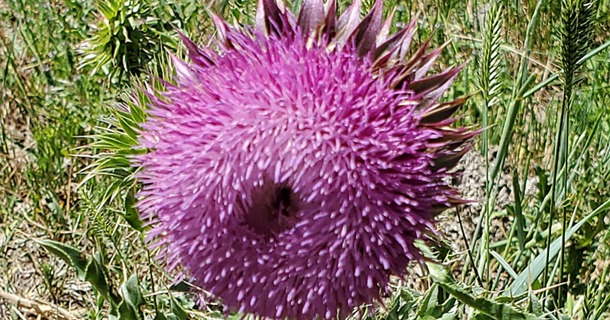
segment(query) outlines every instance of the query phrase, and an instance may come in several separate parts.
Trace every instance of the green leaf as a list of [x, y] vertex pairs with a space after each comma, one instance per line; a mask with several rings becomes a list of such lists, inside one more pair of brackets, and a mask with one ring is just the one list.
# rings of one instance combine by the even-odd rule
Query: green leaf
[[188, 283], [184, 281], [181, 281], [177, 283], [172, 285], [170, 288], [171, 291], [182, 292], [190, 292], [191, 290], [191, 288]]
[[485, 315], [478, 312], [475, 312], [471, 318], [469, 319], [474, 320], [490, 320], [491, 318]]
[[131, 114], [119, 111], [117, 111], [115, 115], [119, 126], [129, 137], [133, 139], [133, 141], [137, 143], [138, 133], [136, 132], [140, 130], [138, 123], [133, 120], [133, 116]]
[[121, 295], [123, 299], [126, 304], [131, 310], [132, 314], [138, 316], [135, 318], [142, 318], [140, 308], [145, 302], [139, 286], [137, 275], [134, 274], [126, 281], [121, 285]]
[[117, 12], [116, 13], [116, 8], [112, 6], [112, 2], [110, 1], [102, 1], [98, 1], [98, 9], [103, 15], [105, 19], [109, 20], [113, 19]]
[[394, 293], [385, 319], [390, 320], [404, 320], [409, 319], [409, 316], [412, 312], [415, 304], [417, 300], [413, 293], [408, 290], [407, 288], [401, 287]]
[[34, 239], [32, 240], [41, 245], [47, 249], [51, 253], [65, 261], [69, 265], [76, 269], [78, 277], [83, 281], [89, 264], [89, 263], [81, 254], [79, 250], [67, 245], [56, 241], [50, 240], [42, 240]]
[[94, 142], [92, 146], [96, 148], [102, 149], [117, 150], [129, 149], [136, 145], [137, 141], [128, 135], [124, 133], [117, 133], [105, 132], [105, 133], [97, 135], [98, 140]]
[[84, 280], [88, 281], [102, 296], [112, 303], [119, 301], [118, 297], [112, 295], [107, 279], [105, 269], [103, 265], [100, 261], [99, 257], [95, 256], [95, 257], [89, 259]]
[[141, 319], [135, 311], [126, 301], [122, 301], [118, 306], [118, 310], [119, 318], [117, 319], [124, 320], [137, 320]]
[[543, 315], [544, 311], [544, 309], [541, 302], [540, 301], [534, 294], [530, 294], [528, 298], [529, 302], [528, 310], [529, 310], [535, 314], [541, 316], [539, 315]]
[[124, 202], [125, 210], [124, 217], [131, 227], [138, 231], [143, 231], [143, 227], [138, 213], [135, 207], [135, 198], [133, 190], [130, 190], [126, 195]]
[[80, 280], [87, 281], [106, 299], [112, 303], [119, 301], [118, 297], [113, 296], [107, 281], [103, 268], [98, 260], [91, 257], [85, 258], [81, 255], [80, 251], [75, 248], [59, 242], [51, 240], [40, 240], [34, 239], [34, 241], [45, 247], [48, 251], [57, 256], [76, 269], [77, 274]]
[[513, 279], [516, 279], [518, 276], [514, 270], [510, 265], [501, 255], [496, 252], [492, 250], [490, 253], [502, 266]]
[[423, 318], [426, 316], [431, 314], [434, 310], [438, 308], [438, 303], [437, 299], [438, 293], [438, 285], [433, 284], [431, 288], [427, 291], [420, 304], [418, 310], [417, 314], [418, 318]]
[[456, 313], [455, 311], [451, 311], [444, 314], [438, 319], [441, 320], [455, 320], [456, 318]]
[[427, 263], [428, 268], [433, 281], [458, 300], [463, 303], [471, 307], [485, 315], [494, 319], [501, 320], [505, 319], [518, 320], [538, 320], [539, 318], [534, 315], [523, 312], [516, 309], [510, 305], [502, 303], [482, 297], [476, 297], [466, 290], [462, 288], [451, 278], [446, 270], [440, 265], [431, 263]]
[[171, 309], [173, 314], [177, 320], [187, 320], [187, 316], [188, 317], [186, 312], [179, 303], [178, 304], [172, 296], [171, 300]]
[[[543, 250], [518, 276], [516, 280], [510, 285], [509, 289], [503, 294], [507, 295], [516, 296], [523, 294], [529, 288], [528, 284], [536, 280], [541, 275], [544, 270], [547, 259], [547, 251]], [[610, 200], [608, 200], [586, 216], [578, 223], [566, 231], [565, 236], [565, 241], [568, 241], [572, 236], [577, 231], [590, 219], [595, 216], [610, 208]], [[560, 236], [551, 243], [550, 250], [549, 261], [557, 255], [562, 246], [562, 240]]]

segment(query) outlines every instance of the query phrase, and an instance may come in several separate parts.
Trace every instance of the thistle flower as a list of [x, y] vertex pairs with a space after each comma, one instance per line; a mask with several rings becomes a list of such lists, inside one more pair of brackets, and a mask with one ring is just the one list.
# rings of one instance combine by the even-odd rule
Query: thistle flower
[[366, 17], [360, 20], [360, 1], [355, 2], [337, 18], [335, 1], [305, 0], [297, 17], [275, 0], [260, 0], [254, 29], [235, 28], [213, 15], [217, 30], [217, 50], [202, 48], [183, 36], [191, 60], [189, 64], [174, 58], [175, 78], [162, 93], [149, 92], [152, 100], [147, 121], [143, 125], [140, 146], [151, 151], [136, 158], [136, 165], [141, 167], [139, 178], [143, 184], [138, 209], [153, 226], [148, 238], [162, 249], [160, 256], [170, 270], [183, 269], [193, 282], [222, 301], [228, 309], [270, 318], [343, 318], [360, 305], [378, 301], [391, 276], [403, 276], [410, 261], [422, 259], [413, 242], [433, 231], [435, 215], [460, 202], [457, 193], [447, 184], [450, 169], [466, 151], [465, 142], [475, 134], [467, 128], [451, 129], [452, 115], [464, 101], [438, 103], [438, 98], [448, 87], [460, 68], [451, 68], [436, 75], [426, 75], [441, 48], [427, 52], [426, 43], [407, 59], [408, 48], [414, 33], [415, 20], [398, 33], [388, 37], [391, 19], [382, 20], [382, 2], [378, 0]]

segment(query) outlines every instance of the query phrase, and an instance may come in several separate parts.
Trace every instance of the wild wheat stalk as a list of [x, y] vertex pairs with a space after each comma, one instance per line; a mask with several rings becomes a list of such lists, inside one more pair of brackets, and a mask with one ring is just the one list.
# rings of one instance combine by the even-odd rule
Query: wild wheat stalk
[[[563, 89], [562, 104], [559, 116], [555, 139], [554, 158], [552, 173], [551, 204], [549, 207], [550, 213], [548, 228], [547, 250], [544, 283], [548, 284], [548, 270], [550, 255], [550, 248], [552, 229], [556, 208], [557, 185], [561, 184], [567, 195], [567, 181], [569, 145], [568, 141], [569, 135], [569, 116], [572, 103], [572, 97], [574, 89], [582, 79], [579, 73], [583, 63], [581, 60], [590, 48], [594, 29], [594, 19], [599, 3], [595, 0], [562, 0], [561, 25], [559, 32], [559, 36], [561, 43], [561, 64], [562, 70], [561, 77]], [[562, 242], [559, 275], [561, 282], [563, 279], [563, 269], [565, 257], [565, 234], [567, 219], [566, 212], [564, 209], [563, 214]], [[563, 287], [559, 287], [558, 297], [561, 299]], [[563, 168], [562, 175], [558, 178], [558, 172]]]
[[486, 226], [481, 248], [482, 258], [480, 268], [486, 263], [486, 279], [489, 279], [489, 264], [485, 262], [488, 261], [490, 256], [489, 248], [490, 220], [490, 204], [491, 200], [492, 186], [490, 182], [488, 153], [489, 137], [487, 129], [489, 126], [489, 111], [494, 109], [495, 105], [499, 103], [500, 81], [499, 77], [501, 68], [500, 54], [502, 23], [502, 6], [497, 1], [493, 1], [485, 21], [481, 77], [479, 81], [480, 88], [482, 92], [484, 103], [482, 110], [482, 123], [484, 130], [482, 134], [482, 152], [484, 156], [486, 165], [486, 200], [484, 213], [485, 217]]

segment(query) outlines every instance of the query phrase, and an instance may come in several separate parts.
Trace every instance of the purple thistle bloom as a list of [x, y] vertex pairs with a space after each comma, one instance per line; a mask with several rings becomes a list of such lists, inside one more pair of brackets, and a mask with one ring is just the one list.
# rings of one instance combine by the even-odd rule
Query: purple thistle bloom
[[337, 19], [334, 0], [324, 6], [321, 0], [304, 0], [298, 18], [274, 0], [259, 0], [256, 29], [234, 29], [215, 16], [219, 50], [200, 48], [183, 36], [192, 63], [188, 64], [174, 58], [176, 77], [161, 93], [152, 92], [148, 119], [143, 126], [140, 146], [151, 151], [135, 158], [143, 188], [138, 208], [152, 226], [148, 239], [162, 248], [160, 259], [166, 262], [169, 270], [181, 269], [200, 287], [216, 296], [230, 309], [271, 318], [343, 318], [360, 305], [379, 300], [392, 275], [403, 276], [410, 261], [422, 259], [413, 243], [433, 231], [435, 215], [461, 202], [456, 192], [447, 183], [448, 171], [467, 150], [465, 143], [476, 133], [468, 128], [454, 129], [452, 115], [465, 100], [442, 103], [436, 102], [460, 69], [456, 67], [428, 77], [427, 72], [441, 50], [426, 51], [426, 44], [407, 60], [406, 56], [416, 21], [388, 38], [391, 17], [382, 22], [382, 1], [378, 1], [368, 15], [360, 21], [360, 1], [356, 1]]

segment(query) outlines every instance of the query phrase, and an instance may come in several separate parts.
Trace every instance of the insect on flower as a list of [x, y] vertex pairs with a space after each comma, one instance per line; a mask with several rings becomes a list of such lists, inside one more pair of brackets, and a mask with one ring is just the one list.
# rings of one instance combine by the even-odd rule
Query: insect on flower
[[459, 67], [427, 75], [441, 49], [427, 50], [427, 42], [417, 50], [410, 49], [416, 20], [395, 34], [388, 36], [392, 17], [382, 20], [382, 1], [377, 1], [367, 16], [360, 20], [360, 1], [356, 1], [338, 17], [335, 1], [304, 0], [297, 17], [276, 0], [260, 0], [254, 28], [233, 27], [214, 15], [218, 41], [215, 49], [199, 47], [183, 35], [191, 63], [174, 59], [175, 77], [162, 92], [149, 92], [152, 100], [141, 134], [140, 146], [152, 151], [136, 157], [134, 165], [141, 167], [139, 179], [143, 184], [138, 207], [152, 227], [147, 238], [162, 250], [159, 256], [169, 270], [182, 269], [193, 282], [222, 301], [231, 310], [272, 318], [345, 318], [356, 307], [379, 300], [391, 276], [404, 276], [408, 263], [422, 258], [412, 242], [433, 231], [435, 215], [461, 202], [456, 191], [446, 183], [451, 169], [467, 149], [466, 142], [477, 133], [469, 128], [452, 128], [452, 115], [465, 100], [442, 103], [437, 101], [458, 73]]

